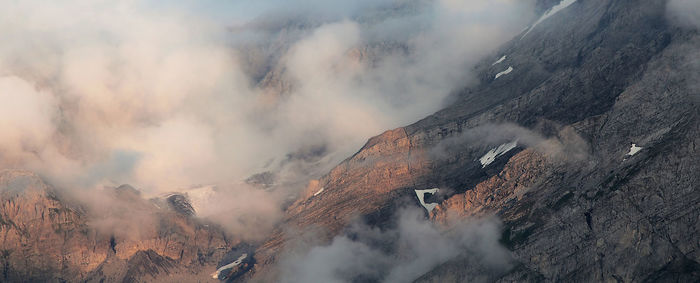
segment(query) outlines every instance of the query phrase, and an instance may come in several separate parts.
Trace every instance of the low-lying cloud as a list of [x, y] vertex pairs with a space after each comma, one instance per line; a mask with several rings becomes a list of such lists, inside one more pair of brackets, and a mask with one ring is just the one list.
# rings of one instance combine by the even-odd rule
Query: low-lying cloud
[[667, 6], [667, 11], [669, 19], [674, 23], [683, 27], [693, 28], [700, 29], [700, 2], [692, 0], [669, 0]]
[[[696, 31], [700, 31], [700, 4], [698, 1], [686, 0], [670, 0], [667, 4], [667, 19], [673, 24], [682, 28]], [[690, 39], [688, 43], [680, 48], [680, 53], [685, 57], [681, 69], [685, 69], [687, 76], [692, 76], [700, 70], [700, 48], [698, 44], [700, 36], [696, 32], [694, 37]], [[700, 103], [700, 83], [695, 78], [687, 80], [691, 97], [691, 102]]]
[[[0, 100], [0, 167], [28, 169], [41, 174], [60, 187], [88, 189], [130, 183], [149, 196], [207, 185], [219, 185], [222, 199], [235, 199], [239, 202], [218, 204], [206, 215], [269, 215], [273, 223], [280, 214], [265, 212], [289, 200], [309, 177], [317, 177], [359, 148], [366, 139], [385, 130], [409, 123], [439, 109], [451, 91], [472, 81], [471, 67], [521, 30], [532, 16], [533, 1], [500, 0], [496, 1], [361, 1], [354, 5], [346, 1], [284, 1], [286, 9], [262, 4], [250, 9], [260, 17], [228, 18], [215, 11], [216, 3], [194, 5], [190, 2], [73, 0], [60, 3], [0, 1]], [[273, 190], [252, 193], [242, 180], [263, 170], [278, 173]], [[234, 208], [240, 203], [261, 203], [269, 204]], [[246, 225], [240, 224], [230, 229], [241, 232]], [[269, 85], [287, 86], [275, 89]]]
[[547, 136], [535, 130], [526, 128], [512, 123], [503, 123], [499, 124], [487, 124], [468, 129], [459, 135], [445, 140], [430, 149], [431, 156], [437, 159], [443, 159], [451, 156], [456, 152], [468, 151], [467, 149], [492, 148], [507, 143], [517, 141], [517, 145], [534, 149], [548, 157], [553, 161], [576, 162], [585, 160], [589, 158], [590, 148], [589, 144], [582, 138], [570, 127], [565, 127], [556, 131], [555, 135], [551, 136]]
[[304, 251], [286, 255], [280, 262], [280, 282], [412, 282], [436, 267], [451, 260], [459, 259], [469, 263], [461, 268], [481, 274], [497, 274], [508, 270], [512, 264], [512, 258], [508, 250], [499, 244], [501, 225], [496, 219], [477, 219], [452, 223], [444, 227], [437, 226], [425, 218], [423, 211], [416, 209], [409, 209], [399, 212], [396, 229], [382, 230], [361, 224], [352, 226], [345, 235], [335, 237], [329, 245], [314, 246]]

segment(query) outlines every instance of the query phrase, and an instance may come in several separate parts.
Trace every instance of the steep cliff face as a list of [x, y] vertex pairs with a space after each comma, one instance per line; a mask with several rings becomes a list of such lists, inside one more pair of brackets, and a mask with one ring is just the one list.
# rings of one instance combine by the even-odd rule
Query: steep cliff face
[[304, 197], [298, 200], [288, 208], [284, 219], [285, 225], [274, 233], [272, 237], [256, 251], [262, 264], [270, 264], [275, 262], [275, 256], [283, 249], [285, 237], [284, 230], [303, 230], [310, 227], [321, 227], [321, 237], [331, 237], [337, 234], [352, 220], [362, 216], [373, 215], [380, 217], [387, 209], [392, 210], [391, 202], [400, 201], [414, 193], [409, 189], [415, 186], [414, 176], [420, 172], [424, 175], [425, 164], [422, 163], [424, 152], [411, 150], [411, 145], [404, 129], [397, 129], [383, 134], [370, 140], [361, 151], [341, 164], [321, 179], [310, 182]]
[[[3, 201], [0, 207], [2, 264], [2, 282], [27, 282], [94, 281], [125, 282], [166, 281], [181, 277], [205, 281], [232, 244], [222, 231], [176, 210], [176, 206], [157, 207], [157, 202], [143, 199], [136, 190], [128, 186], [122, 186], [105, 192], [108, 202], [98, 206], [110, 206], [106, 211], [97, 211], [95, 207], [72, 198], [46, 184], [36, 174], [20, 171], [1, 171], [0, 176], [0, 193]], [[153, 225], [142, 225], [147, 222]]]
[[[506, 223], [502, 241], [512, 252], [518, 263], [511, 272], [499, 275], [500, 280], [545, 280], [606, 281], [683, 280], [697, 277], [700, 271], [697, 234], [700, 212], [698, 187], [700, 156], [695, 148], [700, 136], [698, 118], [697, 59], [694, 54], [700, 41], [697, 31], [678, 29], [666, 20], [666, 1], [618, 1], [593, 0], [575, 2], [514, 39], [477, 68], [481, 76], [478, 86], [461, 91], [449, 107], [412, 125], [387, 132], [370, 140], [360, 151], [319, 180], [311, 183], [306, 194], [289, 208], [283, 225], [256, 253], [261, 257], [255, 272], [266, 269], [285, 246], [285, 231], [319, 226], [326, 240], [342, 232], [343, 227], [359, 216], [379, 226], [408, 197], [410, 205], [419, 205], [413, 190], [442, 188], [432, 201], [440, 203], [429, 216], [435, 222], [443, 222], [451, 215], [462, 217], [497, 215]], [[419, 280], [428, 282], [462, 281], [470, 275], [469, 267], [454, 261], [445, 263]]]
[[[503, 240], [521, 261], [524, 268], [503, 279], [512, 280], [531, 272], [544, 279], [552, 280], [597, 281], [615, 280], [632, 281], [687, 281], [700, 275], [697, 250], [699, 243], [693, 235], [697, 233], [700, 210], [698, 206], [698, 163], [700, 159], [696, 147], [699, 137], [697, 103], [692, 101], [698, 90], [687, 87], [688, 75], [694, 69], [685, 67], [692, 59], [684, 56], [688, 44], [697, 44], [697, 38], [680, 35], [678, 42], [674, 41], [645, 65], [645, 70], [638, 81], [625, 88], [610, 109], [600, 116], [593, 116], [571, 125], [591, 146], [586, 163], [554, 164], [528, 156], [525, 151], [512, 158], [502, 172], [468, 192], [454, 196], [439, 206], [433, 216], [438, 220], [451, 213], [474, 215], [487, 211], [499, 214], [508, 223]], [[459, 273], [458, 269], [446, 267], [443, 273]], [[440, 281], [439, 271], [426, 277]]]
[[[90, 234], [81, 216], [83, 212], [77, 208], [68, 206], [60, 202], [54, 192], [36, 176], [26, 172], [4, 171], [0, 175], [0, 183], [3, 201], [0, 214], [2, 218], [2, 242], [3, 280], [12, 281], [19, 281], [25, 278], [34, 278], [38, 280], [48, 280], [56, 278], [69, 278], [77, 274], [84, 274], [97, 267], [100, 261], [105, 260], [109, 244], [98, 245], [94, 234]], [[81, 247], [87, 244], [95, 247], [95, 251]]]

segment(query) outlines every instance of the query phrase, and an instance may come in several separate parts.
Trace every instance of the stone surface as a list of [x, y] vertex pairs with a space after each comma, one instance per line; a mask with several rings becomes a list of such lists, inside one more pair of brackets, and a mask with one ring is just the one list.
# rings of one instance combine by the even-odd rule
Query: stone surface
[[[182, 209], [189, 206], [185, 201], [168, 198], [167, 202], [174, 206], [158, 208], [153, 202], [143, 199], [137, 190], [127, 185], [105, 191], [110, 202], [110, 208], [106, 214], [48, 185], [39, 177], [29, 172], [6, 170], [0, 172], [0, 194], [2, 202], [0, 206], [0, 250], [1, 282], [61, 282], [65, 281], [114, 282], [138, 282], [153, 281], [172, 282], [173, 278], [190, 278], [202, 282], [206, 280], [233, 242], [219, 228], [199, 221]], [[153, 225], [129, 224], [137, 220], [151, 221]], [[115, 226], [106, 227], [104, 223], [111, 223]]]
[[[461, 91], [447, 108], [414, 124], [387, 132], [370, 140], [360, 151], [313, 184], [303, 197], [289, 208], [283, 225], [257, 252], [260, 258], [254, 272], [267, 272], [285, 246], [285, 231], [321, 228], [327, 241], [360, 216], [380, 226], [413, 189], [441, 188], [440, 204], [429, 217], [441, 223], [450, 215], [465, 217], [495, 214], [505, 222], [502, 241], [512, 252], [517, 262], [515, 269], [496, 278], [480, 277], [458, 260], [445, 263], [418, 280], [424, 282], [462, 282], [474, 278], [491, 281], [686, 281], [699, 278], [700, 267], [698, 231], [700, 225], [699, 156], [696, 145], [700, 137], [698, 114], [697, 64], [692, 63], [700, 38], [697, 31], [681, 30], [669, 24], [665, 17], [665, 1], [627, 1], [592, 0], [579, 1], [542, 23], [522, 40], [517, 37], [477, 67], [481, 80], [478, 85]], [[518, 137], [524, 144], [483, 169], [477, 161], [486, 151]], [[510, 75], [493, 80], [504, 64], [511, 65], [515, 70]], [[634, 156], [626, 156], [632, 142], [644, 148]], [[508, 55], [505, 63], [491, 66], [501, 55]], [[308, 193], [321, 187], [325, 191], [317, 196]]]
[[[353, 222], [361, 220], [372, 226], [390, 227], [392, 216], [401, 206], [420, 206], [413, 190], [441, 188], [429, 201], [440, 203], [426, 218], [442, 224], [450, 217], [467, 218], [494, 214], [505, 223], [500, 242], [513, 253], [514, 268], [498, 274], [485, 274], [462, 257], [445, 262], [419, 278], [418, 282], [527, 281], [657, 281], [686, 282], [700, 279], [700, 207], [699, 100], [697, 52], [700, 41], [699, 32], [680, 29], [666, 22], [665, 0], [580, 0], [540, 24], [521, 40], [519, 35], [476, 67], [479, 83], [456, 93], [446, 108], [411, 125], [386, 132], [369, 140], [359, 151], [319, 179], [310, 182], [305, 192], [287, 208], [282, 224], [254, 252], [255, 267], [236, 281], [276, 281], [275, 266], [297, 231], [318, 231], [319, 242], [327, 243]], [[97, 281], [206, 281], [233, 242], [215, 229], [191, 219], [183, 202], [174, 199], [175, 209], [144, 201], [136, 210], [155, 217], [159, 223], [136, 239], [96, 233], [90, 225], [89, 211], [64, 200], [38, 178], [27, 172], [7, 171], [0, 174], [2, 253], [0, 258], [5, 282], [28, 279], [40, 281], [82, 280]], [[518, 146], [483, 168], [478, 159], [496, 146], [518, 139]], [[117, 199], [130, 202], [141, 199], [136, 190], [125, 187], [116, 190]], [[362, 47], [348, 54], [365, 61], [375, 50]], [[507, 66], [513, 66], [513, 72], [496, 80], [492, 79]], [[644, 148], [632, 157], [627, 154], [632, 143]], [[538, 1], [540, 12], [559, 1]], [[282, 73], [268, 72], [271, 80], [280, 80]], [[494, 67], [492, 63], [505, 54], [508, 59]], [[266, 82], [283, 90], [291, 86]]]

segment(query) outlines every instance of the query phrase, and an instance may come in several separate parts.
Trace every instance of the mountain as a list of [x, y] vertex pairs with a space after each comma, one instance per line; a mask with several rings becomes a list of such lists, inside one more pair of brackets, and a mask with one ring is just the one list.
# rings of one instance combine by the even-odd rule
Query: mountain
[[[674, 22], [667, 0], [540, 0], [535, 8], [542, 16], [467, 72], [476, 74], [477, 81], [456, 91], [445, 108], [412, 124], [387, 131], [368, 140], [361, 149], [316, 180], [311, 180], [305, 190], [285, 207], [282, 221], [263, 240], [245, 242], [196, 214], [201, 205], [178, 193], [148, 199], [130, 185], [68, 194], [30, 172], [14, 170], [0, 171], [0, 258], [2, 282], [311, 282], [520, 282], [541, 281], [692, 282], [700, 279], [700, 157], [697, 146], [700, 142], [700, 35], [698, 28]], [[256, 25], [279, 37], [268, 50], [255, 45], [245, 46], [247, 72], [254, 73], [254, 81], [275, 100], [288, 94], [295, 86], [273, 55], [289, 48], [288, 38], [295, 38], [321, 23], [290, 20]], [[403, 52], [401, 43], [386, 42], [352, 49], [348, 55], [359, 61], [370, 62], [388, 52]], [[267, 191], [277, 182], [275, 172], [262, 172], [244, 181]], [[313, 164], [326, 153], [323, 147], [288, 155], [288, 163], [298, 159]], [[382, 11], [362, 19], [365, 23], [390, 12]]]
[[[0, 192], [2, 199], [0, 210], [0, 219], [2, 239], [0, 243], [2, 272], [1, 277], [3, 282], [146, 282], [201, 281], [206, 280], [235, 242], [227, 238], [224, 232], [215, 226], [204, 223], [179, 210], [178, 206], [168, 200], [147, 200], [141, 197], [139, 191], [127, 185], [105, 190], [104, 195], [93, 196], [90, 200], [100, 202], [95, 206], [87, 206], [51, 187], [35, 174], [23, 171], [6, 170], [0, 172]], [[99, 208], [108, 206], [104, 211]]]
[[[444, 223], [450, 214], [462, 217], [497, 215], [505, 222], [501, 242], [511, 250], [516, 267], [487, 281], [688, 281], [700, 275], [697, 234], [700, 211], [698, 187], [700, 158], [696, 146], [700, 137], [698, 118], [697, 53], [700, 40], [697, 31], [680, 28], [667, 21], [666, 1], [591, 1], [563, 1], [567, 6], [512, 40], [478, 66], [480, 84], [459, 92], [450, 106], [412, 125], [392, 130], [369, 140], [361, 150], [309, 186], [305, 195], [288, 208], [283, 225], [256, 251], [257, 263], [252, 278], [269, 273], [288, 241], [287, 231], [320, 228], [327, 244], [358, 217], [378, 227], [388, 226], [393, 214], [408, 201], [409, 205], [420, 206], [415, 190], [441, 188], [433, 200], [439, 204], [429, 215], [430, 220]], [[444, 263], [417, 279], [421, 282], [450, 282], [466, 280], [472, 269], [458, 258]], [[485, 164], [479, 161], [490, 151], [514, 142], [518, 145], [505, 152], [491, 152], [493, 163]]]

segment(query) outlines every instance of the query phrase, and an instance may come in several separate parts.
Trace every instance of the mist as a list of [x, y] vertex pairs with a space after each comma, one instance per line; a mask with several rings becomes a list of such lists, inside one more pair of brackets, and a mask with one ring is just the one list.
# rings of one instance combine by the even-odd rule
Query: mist
[[[691, 41], [681, 48], [680, 51], [685, 57], [682, 67], [692, 74], [697, 73], [700, 69], [700, 47], [697, 46], [700, 39], [697, 32], [700, 31], [700, 5], [697, 1], [683, 0], [672, 0], [667, 3], [667, 19], [674, 25], [695, 32]], [[688, 79], [691, 102], [700, 103], [700, 82], [694, 79]]]
[[343, 235], [335, 237], [330, 244], [307, 247], [288, 254], [280, 260], [280, 282], [287, 282], [412, 282], [436, 267], [451, 260], [459, 259], [474, 270], [479, 269], [482, 273], [495, 275], [509, 270], [512, 266], [512, 258], [509, 251], [499, 243], [501, 232], [501, 223], [494, 218], [464, 220], [450, 223], [445, 226], [438, 226], [425, 218], [423, 211], [414, 208], [400, 211], [397, 216], [397, 225], [394, 229], [382, 230], [358, 222]]
[[683, 27], [699, 29], [700, 27], [700, 5], [697, 1], [689, 0], [670, 0], [667, 5], [667, 11], [669, 19], [675, 24]]
[[[440, 109], [451, 92], [473, 82], [472, 67], [524, 28], [533, 15], [534, 2], [509, 0], [489, 1], [276, 1], [253, 4], [243, 1], [224, 3], [185, 1], [99, 1], [75, 0], [59, 3], [0, 1], [0, 100], [0, 132], [0, 167], [33, 170], [58, 187], [77, 192], [128, 183], [142, 191], [145, 198], [175, 191], [191, 192], [192, 197], [204, 186], [216, 187], [204, 199], [208, 205], [200, 207], [199, 216], [217, 220], [234, 233], [250, 231], [263, 235], [281, 216], [282, 205], [295, 197], [309, 179], [319, 177], [359, 148], [369, 138], [386, 130], [410, 123]], [[271, 171], [274, 180], [263, 188], [245, 182], [251, 175]], [[258, 219], [266, 224], [257, 226], [241, 219]], [[237, 215], [235, 219], [221, 215]]]
[[[559, 129], [548, 129], [554, 125], [538, 125], [533, 129], [526, 128], [512, 123], [501, 123], [493, 124], [489, 123], [469, 129], [458, 135], [444, 140], [431, 148], [429, 152], [431, 157], [439, 160], [447, 158], [457, 153], [478, 149], [482, 149], [480, 153], [505, 143], [516, 142], [518, 146], [531, 148], [549, 158], [550, 161], [561, 162], [574, 162], [578, 164], [589, 159], [591, 150], [589, 144], [570, 127], [563, 127]], [[553, 132], [546, 136], [543, 132]]]

